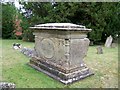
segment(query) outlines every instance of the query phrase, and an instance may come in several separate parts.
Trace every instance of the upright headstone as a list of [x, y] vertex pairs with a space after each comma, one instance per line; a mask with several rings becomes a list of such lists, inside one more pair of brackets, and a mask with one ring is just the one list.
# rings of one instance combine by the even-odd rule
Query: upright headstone
[[107, 38], [107, 39], [105, 43], [105, 47], [111, 47], [112, 41], [113, 39], [111, 35]]
[[93, 46], [94, 45], [93, 41], [90, 41], [90, 46]]
[[116, 43], [112, 43], [111, 46], [111, 48], [115, 48], [116, 47]]
[[98, 46], [97, 49], [97, 54], [103, 54], [102, 46]]

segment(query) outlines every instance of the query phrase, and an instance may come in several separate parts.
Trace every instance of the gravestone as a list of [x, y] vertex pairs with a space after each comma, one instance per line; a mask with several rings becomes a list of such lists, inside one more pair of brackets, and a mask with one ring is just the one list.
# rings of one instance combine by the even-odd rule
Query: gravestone
[[93, 46], [94, 45], [93, 41], [90, 41], [90, 46]]
[[34, 27], [30, 27], [33, 31], [34, 36], [35, 34], [35, 51], [37, 54], [33, 56], [28, 64], [34, 68], [42, 72], [59, 81], [65, 84], [69, 84], [89, 76], [93, 74], [90, 69], [86, 66], [83, 60], [83, 59], [87, 53], [90, 41], [89, 40], [87, 37], [87, 33], [91, 31], [91, 29], [87, 29], [85, 26], [73, 24], [71, 23], [49, 23], [45, 24], [35, 25]]
[[98, 46], [97, 49], [97, 54], [103, 54], [103, 51], [102, 46]]
[[107, 38], [107, 39], [105, 43], [105, 47], [111, 47], [112, 41], [113, 39], [111, 35]]
[[111, 48], [115, 48], [116, 47], [116, 43], [112, 43], [111, 46]]

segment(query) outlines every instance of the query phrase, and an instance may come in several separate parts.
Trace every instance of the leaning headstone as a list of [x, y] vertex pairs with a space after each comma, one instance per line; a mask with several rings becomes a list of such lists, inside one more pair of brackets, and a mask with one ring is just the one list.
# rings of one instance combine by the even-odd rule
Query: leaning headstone
[[97, 54], [103, 54], [103, 51], [102, 46], [98, 46], [97, 49]]
[[15, 84], [13, 83], [4, 82], [0, 82], [0, 90], [15, 90]]
[[105, 43], [105, 47], [111, 47], [112, 41], [113, 39], [111, 35], [107, 38], [107, 39]]

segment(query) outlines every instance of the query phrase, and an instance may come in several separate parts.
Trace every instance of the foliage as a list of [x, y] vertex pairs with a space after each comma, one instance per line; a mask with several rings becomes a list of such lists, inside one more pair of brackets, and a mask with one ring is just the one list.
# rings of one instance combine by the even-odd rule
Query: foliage
[[25, 41], [32, 41], [33, 42], [34, 41], [34, 37], [33, 33], [29, 28], [31, 24], [29, 22], [26, 18], [27, 17], [25, 17], [21, 14], [20, 13], [19, 18], [23, 21], [21, 23], [22, 31], [23, 35], [22, 33], [22, 39]]
[[21, 39], [21, 38], [26, 41], [34, 41], [34, 40], [33, 36], [34, 37], [32, 33], [33, 32], [29, 30], [29, 27], [30, 25], [28, 21], [20, 12], [21, 11], [17, 9], [14, 5], [14, 3], [10, 3], [10, 2], [8, 3], [2, 3], [2, 37], [7, 39], [10, 38], [14, 38]]
[[31, 30], [29, 28], [30, 26], [34, 26], [35, 24], [48, 23], [53, 22], [51, 23], [57, 22], [72, 23], [76, 24], [80, 24], [92, 29], [92, 32], [88, 33], [88, 37], [91, 38], [89, 39], [95, 42], [105, 42], [106, 38], [110, 35], [112, 35], [115, 41], [115, 39], [119, 37], [120, 32], [119, 27], [120, 29], [120, 11], [119, 13], [120, 7], [120, 3], [118, 2], [111, 3], [109, 2], [78, 2], [43, 2], [21, 2], [22, 5], [26, 12], [22, 12], [22, 14], [16, 10], [15, 6], [12, 4], [6, 3], [8, 4], [2, 4], [3, 8], [2, 10], [3, 16], [2, 21], [3, 21], [2, 25], [3, 33], [3, 38], [13, 38], [14, 35], [13, 30], [15, 30], [15, 29], [13, 21], [15, 17], [16, 13], [18, 15], [18, 19], [21, 19], [22, 23], [21, 21], [20, 25], [23, 31], [22, 30], [23, 35], [22, 33], [23, 40], [28, 41], [34, 41], [34, 37]]
[[15, 30], [13, 31], [16, 37], [17, 38], [21, 38], [22, 34], [22, 28], [20, 24], [21, 24], [21, 19], [18, 18], [18, 15], [16, 15], [14, 22], [14, 26]]
[[14, 35], [13, 31], [15, 30], [14, 25], [14, 19], [16, 18], [14, 18], [17, 12], [15, 6], [14, 7], [13, 3], [5, 3], [7, 4], [2, 3], [2, 38], [15, 38]]
[[81, 2], [78, 3], [74, 2], [51, 2], [47, 3], [39, 2], [29, 2], [27, 4], [26, 2], [22, 3], [24, 6], [25, 11], [26, 9], [26, 13], [23, 14], [29, 19], [29, 22], [31, 22], [31, 26], [35, 25], [36, 24], [52, 22], [67, 22], [71, 23], [80, 24], [87, 26], [89, 28], [94, 29], [88, 35], [91, 41], [92, 39], [94, 42], [98, 41], [102, 41], [104, 42], [106, 38], [110, 35], [112, 35], [115, 39], [116, 37], [116, 33], [117, 35], [120, 27], [120, 15], [119, 11], [120, 7], [120, 3], [115, 2], [117, 3], [93, 2], [89, 2], [85, 3]]
[[120, 3], [104, 3], [103, 6], [103, 10], [104, 8], [103, 12], [107, 12], [104, 14], [104, 17], [106, 24], [104, 28], [104, 30], [102, 34], [103, 34], [102, 38], [103, 40], [105, 36], [106, 39], [109, 35], [113, 35], [111, 36], [115, 39], [113, 40], [117, 39], [120, 33], [120, 29], [119, 31], [120, 25], [120, 11], [119, 13], [120, 9]]

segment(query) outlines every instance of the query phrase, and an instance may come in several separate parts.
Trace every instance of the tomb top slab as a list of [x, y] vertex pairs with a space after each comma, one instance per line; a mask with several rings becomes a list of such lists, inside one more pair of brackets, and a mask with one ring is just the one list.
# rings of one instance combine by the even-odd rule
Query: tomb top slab
[[30, 29], [41, 30], [59, 30], [70, 31], [68, 30], [73, 31], [84, 31], [89, 32], [93, 29], [87, 29], [85, 26], [73, 24], [71, 23], [48, 23], [44, 24], [41, 24], [33, 26], [35, 27], [30, 27]]

